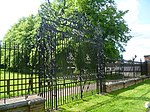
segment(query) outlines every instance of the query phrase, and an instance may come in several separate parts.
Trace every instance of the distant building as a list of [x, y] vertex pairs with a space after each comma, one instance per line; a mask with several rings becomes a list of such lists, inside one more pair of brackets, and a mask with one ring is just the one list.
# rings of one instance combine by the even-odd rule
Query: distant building
[[145, 61], [150, 61], [150, 55], [145, 55], [144, 57]]

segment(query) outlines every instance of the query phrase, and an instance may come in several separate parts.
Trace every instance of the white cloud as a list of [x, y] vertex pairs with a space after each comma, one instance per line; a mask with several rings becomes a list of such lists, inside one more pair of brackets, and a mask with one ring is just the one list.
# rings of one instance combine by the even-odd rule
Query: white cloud
[[150, 48], [149, 44], [150, 40], [149, 35], [150, 37], [150, 24], [140, 24], [139, 15], [140, 17], [139, 10], [139, 4], [140, 6], [139, 0], [116, 0], [118, 8], [118, 9], [123, 10], [129, 10], [129, 11], [124, 18], [129, 26], [130, 29], [132, 30], [131, 33], [134, 37], [128, 42], [126, 48], [125, 46], [126, 52], [123, 54], [125, 59], [132, 59], [135, 55], [139, 56], [137, 58], [137, 60], [140, 60], [140, 57], [143, 61], [144, 60], [143, 56], [145, 55], [149, 55], [150, 53]]
[[135, 55], [137, 55], [137, 60], [139, 61], [141, 58], [143, 61], [143, 55], [150, 55], [148, 54], [149, 52], [149, 45], [150, 39], [133, 38], [134, 39], [131, 39], [128, 43], [127, 47], [126, 48], [126, 52], [124, 54], [124, 58], [127, 59], [133, 59], [131, 58]]
[[128, 10], [130, 11], [125, 15], [124, 19], [128, 22], [129, 25], [136, 24], [138, 21], [137, 20], [139, 12], [138, 9], [139, 4], [138, 0], [117, 0], [117, 5], [118, 9], [125, 10], [123, 11]]

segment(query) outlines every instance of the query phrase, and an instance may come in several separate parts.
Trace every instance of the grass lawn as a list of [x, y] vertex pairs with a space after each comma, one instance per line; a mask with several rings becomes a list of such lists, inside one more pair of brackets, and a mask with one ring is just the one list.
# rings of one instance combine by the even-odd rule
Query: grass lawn
[[[36, 90], [37, 92], [38, 82], [38, 76], [36, 75], [32, 75], [32, 76], [31, 78], [31, 74], [27, 74], [15, 73], [2, 70], [0, 70], [0, 99], [6, 97], [4, 98], [15, 96], [19, 96], [24, 94], [28, 94], [29, 93], [28, 90], [29, 86], [30, 88], [29, 84], [29, 80], [31, 79], [33, 84], [33, 88], [34, 92]], [[9, 89], [9, 94], [8, 92]]]
[[65, 105], [59, 107], [58, 111], [67, 112], [148, 112], [148, 108], [147, 110], [144, 105], [146, 101], [150, 101], [150, 80], [146, 80], [146, 81], [140, 83], [129, 87], [127, 88], [115, 91], [108, 94], [102, 95], [96, 95], [88, 97], [82, 100], [77, 101], [69, 104], [65, 104]]
[[[34, 74], [31, 77], [31, 74], [24, 74], [12, 72], [7, 71], [3, 70], [0, 69], [0, 99], [4, 98], [20, 96], [27, 94], [31, 94], [35, 93], [34, 94], [38, 93], [39, 87], [39, 80], [38, 75]], [[61, 77], [60, 76], [58, 80], [57, 78], [57, 85], [58, 83], [57, 88], [59, 89], [64, 88], [68, 88], [76, 86], [79, 86], [80, 84], [81, 83], [76, 81], [78, 80], [73, 80], [65, 79], [65, 80]], [[49, 86], [47, 81], [43, 77], [42, 82], [41, 91], [48, 91], [51, 89], [48, 87], [54, 88], [54, 86]], [[85, 83], [88, 84], [90, 82], [90, 84], [95, 83], [95, 81], [88, 81]], [[30, 79], [32, 83], [32, 88], [33, 88], [31, 91], [31, 83], [29, 86], [29, 81]], [[82, 85], [84, 85], [84, 82], [82, 82]], [[65, 82], [65, 86], [64, 84]]]

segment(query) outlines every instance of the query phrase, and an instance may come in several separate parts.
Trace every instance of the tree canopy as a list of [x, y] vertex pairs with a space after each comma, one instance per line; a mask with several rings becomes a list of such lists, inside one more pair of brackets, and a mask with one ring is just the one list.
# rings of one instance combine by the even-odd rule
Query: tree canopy
[[35, 43], [35, 35], [37, 35], [37, 33], [40, 23], [40, 19], [38, 15], [34, 16], [35, 15], [31, 15], [28, 17], [24, 17], [20, 18], [18, 22], [13, 25], [8, 31], [4, 37], [3, 41], [8, 42], [13, 42], [17, 44], [24, 45], [25, 45], [28, 50], [30, 47], [30, 45], [34, 45]]
[[69, 17], [69, 13], [74, 12], [72, 11], [77, 10], [80, 12], [85, 13], [92, 22], [96, 25], [97, 25], [97, 22], [100, 22], [101, 29], [103, 30], [103, 36], [105, 39], [105, 53], [106, 57], [113, 58], [118, 58], [120, 57], [120, 53], [125, 51], [124, 46], [127, 42], [132, 37], [130, 34], [130, 29], [129, 29], [127, 24], [123, 18], [123, 16], [129, 11], [122, 11], [118, 10], [114, 0], [54, 0], [54, 6], [57, 10], [61, 10], [62, 8], [65, 12], [67, 17], [68, 15]]
[[[33, 47], [36, 43], [35, 35], [36, 37], [38, 30], [38, 29], [40, 25], [40, 19], [38, 15], [34, 16], [35, 15], [32, 15], [28, 17], [23, 17], [16, 23], [10, 28], [3, 39], [3, 46], [2, 52], [3, 58], [2, 58], [3, 63], [10, 67], [8, 69], [18, 70], [17, 69], [18, 67], [23, 68], [24, 68], [25, 65], [28, 65], [29, 61], [34, 57], [30, 57], [30, 55], [34, 56], [32, 51], [34, 47]], [[5, 48], [6, 50], [6, 51], [4, 50]]]
[[[130, 32], [130, 30], [123, 17], [128, 11], [122, 11], [118, 10], [113, 0], [55, 0], [52, 4], [52, 6], [57, 13], [61, 12], [62, 14], [63, 12], [63, 17], [66, 18], [74, 19], [76, 18], [72, 18], [72, 13], [73, 15], [75, 10], [79, 15], [81, 13], [88, 18], [96, 28], [99, 24], [100, 25], [102, 36], [104, 40], [104, 52], [106, 57], [111, 58], [116, 58], [116, 59], [120, 58], [121, 54], [124, 50], [124, 46], [128, 41], [131, 37]], [[7, 33], [4, 38], [3, 41], [8, 42], [14, 42], [17, 44], [23, 45], [28, 52], [26, 53], [22, 53], [23, 57], [27, 57], [26, 61], [28, 61], [24, 63], [28, 63], [31, 52], [33, 49], [32, 45], [33, 47], [36, 43], [36, 41], [35, 37], [37, 34], [40, 27], [41, 20], [39, 16], [40, 15], [33, 16], [35, 15], [31, 15], [31, 16], [22, 18], [15, 24], [12, 27]], [[87, 50], [92, 48], [92, 44], [88, 45], [87, 43], [83, 43], [81, 46], [85, 52], [86, 51], [90, 56], [91, 57], [96, 56], [96, 52], [95, 55], [93, 50], [93, 53], [87, 52], [89, 51]], [[56, 56], [59, 58], [62, 54], [61, 46], [57, 46], [57, 54], [60, 56]], [[78, 57], [79, 53], [77, 48], [78, 44], [74, 45], [76, 46], [72, 46], [74, 50], [74, 51], [78, 52], [76, 57]], [[92, 27], [87, 27], [83, 25], [84, 31], [85, 29], [93, 31]], [[92, 33], [91, 34], [87, 34], [85, 35], [90, 38], [94, 35]], [[67, 40], [69, 45], [70, 41], [71, 42], [73, 43], [75, 38], [72, 38], [72, 40]], [[57, 29], [65, 30], [65, 28], [59, 26], [59, 28]], [[57, 19], [51, 16], [52, 18], [50, 19]], [[59, 16], [59, 13], [54, 16]], [[58, 42], [63, 42], [61, 39]], [[21, 67], [21, 62], [20, 65], [16, 65]], [[73, 31], [71, 30], [67, 30], [71, 32]], [[57, 38], [61, 36], [57, 35]], [[12, 62], [16, 60], [12, 59]], [[81, 61], [77, 59], [76, 61], [77, 61]], [[67, 46], [66, 49], [68, 49]], [[62, 59], [57, 59], [60, 60]]]

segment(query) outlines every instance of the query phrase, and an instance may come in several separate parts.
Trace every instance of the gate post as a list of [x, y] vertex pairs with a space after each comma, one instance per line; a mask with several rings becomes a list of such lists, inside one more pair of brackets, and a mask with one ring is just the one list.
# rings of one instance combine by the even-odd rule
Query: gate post
[[141, 58], [140, 60], [140, 72], [141, 72], [140, 74], [142, 77], [143, 73], [143, 66], [144, 62], [142, 62]]
[[98, 94], [103, 92], [104, 91], [103, 88], [104, 90], [103, 85], [103, 81], [105, 68], [104, 59], [104, 36], [103, 38], [99, 23], [98, 21], [98, 28], [96, 28], [96, 32], [99, 32], [95, 34], [98, 34], [96, 38], [97, 38], [97, 49], [98, 47], [97, 52], [97, 92]]
[[[83, 94], [82, 83], [82, 77], [83, 71], [82, 73], [83, 69], [83, 66], [82, 68], [83, 64], [83, 61], [81, 57], [82, 57], [82, 55], [81, 48], [82, 50], [81, 45], [82, 39], [80, 35], [79, 40], [79, 55], [80, 59], [79, 68], [80, 73], [79, 75], [80, 87], [80, 91], [81, 93], [80, 96], [81, 94], [80, 98], [82, 99], [83, 98]], [[81, 26], [80, 25], [80, 27], [81, 27]]]

